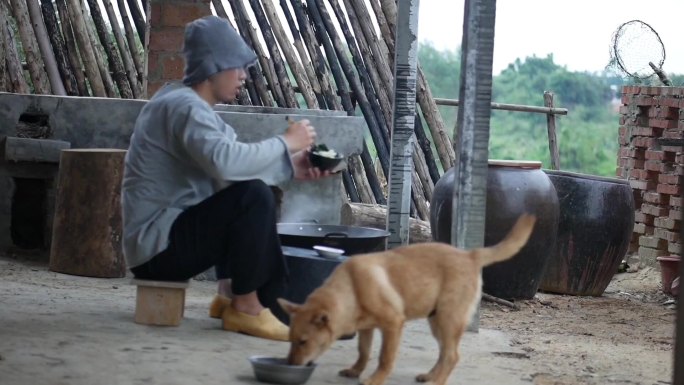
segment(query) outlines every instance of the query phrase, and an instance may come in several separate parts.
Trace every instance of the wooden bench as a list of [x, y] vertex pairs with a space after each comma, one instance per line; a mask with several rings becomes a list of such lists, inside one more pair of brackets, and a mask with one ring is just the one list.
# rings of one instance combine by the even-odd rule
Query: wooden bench
[[178, 326], [183, 318], [185, 301], [185, 296], [186, 290], [189, 285], [189, 281], [158, 281], [137, 279], [133, 279], [130, 283], [137, 286], [135, 315], [135, 322], [139, 324], [165, 326]]

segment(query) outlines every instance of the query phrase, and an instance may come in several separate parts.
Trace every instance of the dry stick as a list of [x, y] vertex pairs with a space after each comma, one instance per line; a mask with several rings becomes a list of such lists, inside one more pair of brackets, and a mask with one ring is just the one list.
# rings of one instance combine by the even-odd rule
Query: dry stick
[[325, 110], [326, 106], [325, 100], [323, 97], [321, 87], [317, 78], [315, 72], [308, 55], [306, 48], [305, 48], [299, 31], [288, 6], [286, 0], [280, 0], [281, 9], [290, 28], [290, 30], [294, 40], [294, 45], [297, 50], [298, 54], [312, 91], [320, 108]]
[[[272, 64], [266, 55], [263, 48], [260, 43], [256, 30], [252, 25], [242, 0], [229, 0], [238, 28], [242, 36], [245, 40], [252, 48], [256, 52], [261, 69], [268, 84], [265, 86], [270, 87], [272, 96], [277, 106], [286, 107], [286, 102], [278, 78], [271, 66]], [[260, 70], [254, 67], [249, 71], [254, 78], [261, 75], [254, 72]], [[272, 105], [269, 98], [262, 94], [261, 98], [265, 106], [267, 101]]]
[[434, 185], [440, 179], [440, 175], [436, 160], [432, 148], [432, 144], [427, 136], [419, 113], [416, 113], [414, 130], [416, 137], [416, 139], [423, 152], [430, 177]]
[[[302, 6], [301, 0], [290, 0], [299, 28], [300, 33], [311, 59], [311, 64], [314, 68], [314, 72], [317, 76], [326, 104], [331, 110], [342, 110], [343, 106], [341, 105], [337, 95], [330, 82], [330, 75], [324, 58], [320, 51], [320, 44], [316, 41], [316, 37], [311, 28], [310, 22]], [[283, 7], [287, 7], [284, 0], [282, 0]], [[351, 100], [349, 104], [351, 107]]]
[[67, 95], [74, 96], [79, 96], [79, 87], [70, 67], [67, 50], [59, 26], [56, 13], [52, 0], [41, 0], [41, 6], [43, 18], [45, 25], [55, 57], [56, 63]]
[[[556, 118], [555, 114], [549, 113], [547, 116], [547, 127], [549, 146], [550, 153], [551, 157], [552, 169], [555, 170], [560, 170], [559, 148], [558, 148], [556, 132]], [[550, 109], [554, 109], [554, 93], [545, 90], [544, 95], [544, 105]]]
[[117, 0], [119, 10], [128, 44], [128, 48], [130, 52], [138, 74], [138, 80], [142, 82], [145, 71], [143, 64], [143, 60], [137, 46], [136, 37], [130, 22], [126, 5], [124, 0]]
[[66, 2], [66, 0], [56, 0], [56, 3], [62, 32], [67, 48], [67, 56], [69, 60], [70, 66], [74, 75], [80, 96], [90, 96], [91, 92], [88, 87], [86, 76], [84, 73], [84, 67], [79, 56], [76, 39], [73, 30]]
[[[455, 161], [455, 154], [451, 139], [444, 127], [445, 126], [426, 79], [420, 63], [418, 63], [418, 72], [417, 97], [421, 110], [431, 132], [440, 161], [444, 170], [452, 167]], [[390, 62], [393, 66], [394, 44], [394, 34], [396, 23], [396, 5], [393, 0], [381, 0], [381, 8], [374, 7], [378, 20], [382, 19], [386, 25], [380, 29], [383, 33], [383, 39], [388, 43]]]
[[511, 308], [515, 310], [520, 310], [519, 306], [516, 304], [506, 300], [484, 293], [482, 293], [482, 299], [491, 302], [506, 306]]
[[68, 7], [65, 7], [71, 23], [72, 28], [80, 52], [93, 95], [99, 97], [107, 97], [107, 92], [101, 74], [99, 70], [92, 44], [86, 28], [86, 24], [81, 11], [82, 9], [79, 0], [68, 0]]
[[[356, 184], [356, 191], [358, 195], [359, 201], [363, 203], [371, 203], [375, 201], [374, 197], [373, 192], [368, 184], [358, 183], [360, 184]], [[364, 165], [360, 164], [361, 160], [359, 156], [349, 157], [349, 164], [354, 180], [359, 181], [365, 179], [365, 175], [363, 170], [363, 166]]]
[[291, 43], [288, 39], [275, 8], [271, 0], [261, 0], [266, 16], [291, 72], [294, 77], [302, 95], [309, 109], [320, 109], [316, 96], [309, 81], [304, 69], [299, 61]]
[[10, 0], [12, 11], [17, 25], [20, 38], [28, 67], [28, 71], [32, 82], [35, 93], [42, 94], [50, 94], [51, 90], [45, 75], [45, 70], [36, 39], [33, 31], [31, 28], [31, 24], [25, 0]]
[[0, 30], [0, 45], [3, 49], [4, 54], [1, 60], [6, 60], [8, 75], [12, 91], [21, 94], [26, 94], [30, 93], [29, 87], [23, 75], [24, 72], [20, 61], [18, 51], [15, 43], [15, 39], [12, 27], [10, 23], [10, 13], [4, 0], [0, 0]]
[[272, 62], [277, 76], [282, 88], [283, 94], [287, 107], [294, 108], [298, 108], [298, 104], [294, 92], [286, 67], [282, 59], [280, 50], [259, 0], [249, 0], [250, 5], [254, 13], [260, 28], [266, 45], [271, 55]]
[[[377, 22], [381, 32], [380, 36], [392, 36], [393, 32], [390, 31], [388, 24], [381, 7], [379, 0], [369, 0], [370, 3], [376, 17]], [[379, 39], [379, 43], [383, 56], [387, 63], [391, 63], [393, 61], [393, 57], [390, 56], [390, 52], [394, 52], [394, 41], [384, 39]]]
[[50, 86], [54, 95], [66, 95], [66, 91], [63, 83], [57, 63], [43, 19], [40, 7], [39, 0], [27, 0], [27, 5], [33, 28], [35, 35], [45, 67], [47, 73]]
[[[351, 98], [347, 86], [347, 82], [340, 72], [344, 72], [353, 89], [357, 91], [360, 87], [355, 77], [355, 74], [349, 63], [341, 44], [337, 38], [334, 27], [328, 28], [325, 23], [318, 6], [314, 0], [308, 8], [311, 20], [319, 33], [319, 38], [322, 42], [328, 59], [331, 65], [331, 69], [337, 85], [341, 92], [342, 98], [342, 104], [349, 115], [354, 115], [354, 108], [351, 102]], [[364, 139], [362, 150], [360, 157], [369, 184], [377, 203], [382, 204], [386, 204], [386, 199], [373, 165], [373, 161], [368, 148]], [[362, 112], [366, 118], [368, 126], [378, 134], [380, 133], [375, 118], [367, 103], [361, 105]], [[332, 24], [329, 16], [327, 16], [328, 25]], [[357, 184], [362, 183], [363, 179], [357, 179]], [[365, 101], [365, 96], [359, 92], [357, 94], [361, 96]]]
[[113, 98], [119, 97], [118, 91], [115, 85], [108, 67], [105, 63], [103, 56], [103, 50], [100, 42], [94, 29], [94, 26], [91, 19], [86, 12], [85, 0], [80, 0], [81, 7], [79, 10], [81, 13], [85, 22], [86, 30], [91, 42], [96, 60], [108, 97]]
[[145, 41], [145, 34], [146, 22], [144, 17], [140, 8], [137, 0], [127, 0], [128, 6], [141, 42]]
[[[150, 5], [147, 0], [143, 0], [143, 6], [146, 18], [145, 29], [145, 38], [142, 44], [142, 53], [149, 52], [150, 33], [151, 27], [151, 19], [152, 10]], [[146, 97], [147, 93], [148, 76], [149, 66], [149, 60], [148, 55], [143, 55], [143, 72], [141, 75], [142, 79], [141, 92], [141, 98]]]
[[125, 71], [123, 67], [123, 63], [118, 51], [111, 40], [99, 7], [97, 0], [88, 0], [90, 10], [97, 33], [105, 51], [109, 64], [109, 71], [111, 71], [122, 98], [130, 99], [134, 97], [131, 85], [128, 81]]
[[142, 88], [137, 77], [137, 72], [121, 31], [116, 13], [110, 0], [103, 0], [103, 1], [113, 32], [124, 65], [127, 78], [134, 98], [138, 98], [142, 97]]

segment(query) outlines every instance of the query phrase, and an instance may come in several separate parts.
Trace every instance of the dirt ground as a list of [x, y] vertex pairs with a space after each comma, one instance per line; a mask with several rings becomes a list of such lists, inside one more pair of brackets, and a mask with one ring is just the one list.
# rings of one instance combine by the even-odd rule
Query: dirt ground
[[[288, 345], [221, 331], [219, 322], [206, 317], [207, 306], [215, 289], [213, 282], [193, 281], [186, 298], [186, 316], [179, 328], [162, 328], [137, 325], [132, 322], [135, 292], [126, 279], [97, 279], [71, 276], [49, 272], [43, 256], [0, 255], [0, 384], [255, 384], [246, 356], [254, 354], [284, 355]], [[648, 268], [639, 272], [618, 274], [602, 298], [586, 298], [540, 294], [533, 300], [517, 302], [521, 309], [517, 311], [495, 304], [483, 302], [480, 333], [467, 333], [461, 345], [462, 361], [452, 375], [449, 384], [525, 384], [548, 385], [599, 384], [671, 384], [675, 309], [671, 298], [659, 293], [660, 277], [658, 271]], [[429, 368], [436, 358], [436, 346], [424, 321], [416, 321], [407, 327], [398, 363], [388, 384], [412, 383], [413, 376]], [[354, 384], [334, 374], [354, 359], [356, 341], [340, 341], [321, 360], [309, 384]]]

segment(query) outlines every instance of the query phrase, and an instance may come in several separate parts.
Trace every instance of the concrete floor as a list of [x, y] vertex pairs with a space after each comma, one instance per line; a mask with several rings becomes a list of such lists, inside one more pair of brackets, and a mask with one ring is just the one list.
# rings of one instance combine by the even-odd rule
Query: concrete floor
[[[93, 279], [52, 273], [42, 264], [0, 258], [0, 384], [185, 384], [256, 384], [247, 356], [261, 354], [284, 356], [289, 348], [286, 343], [272, 342], [223, 331], [218, 320], [207, 318], [207, 307], [215, 289], [213, 283], [193, 281], [187, 294], [185, 318], [180, 327], [149, 327], [133, 323], [135, 288], [128, 284], [129, 279]], [[502, 332], [482, 329], [478, 334], [468, 333], [461, 344], [462, 361], [452, 375], [449, 384], [530, 384], [533, 378], [521, 373], [518, 365], [526, 352], [511, 347], [510, 338]], [[387, 384], [412, 384], [414, 376], [430, 368], [437, 356], [436, 345], [424, 320], [409, 325], [404, 336], [396, 369]], [[357, 382], [336, 376], [336, 372], [355, 360], [356, 340], [339, 342], [319, 360], [309, 384], [352, 384]]]

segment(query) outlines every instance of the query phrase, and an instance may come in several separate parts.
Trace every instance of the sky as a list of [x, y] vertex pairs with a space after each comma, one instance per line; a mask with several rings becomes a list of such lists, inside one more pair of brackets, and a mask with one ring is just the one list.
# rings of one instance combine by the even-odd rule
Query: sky
[[[494, 52], [494, 74], [498, 74], [516, 59], [534, 55], [544, 57], [551, 52], [557, 64], [566, 66], [571, 71], [603, 71], [610, 59], [609, 50], [613, 33], [623, 22], [638, 19], [650, 24], [658, 32], [665, 47], [666, 59], [662, 69], [669, 73], [684, 74], [684, 0], [498, 0]], [[420, 0], [419, 19], [419, 41], [431, 41], [436, 48], [454, 50], [461, 46], [464, 0]]]

